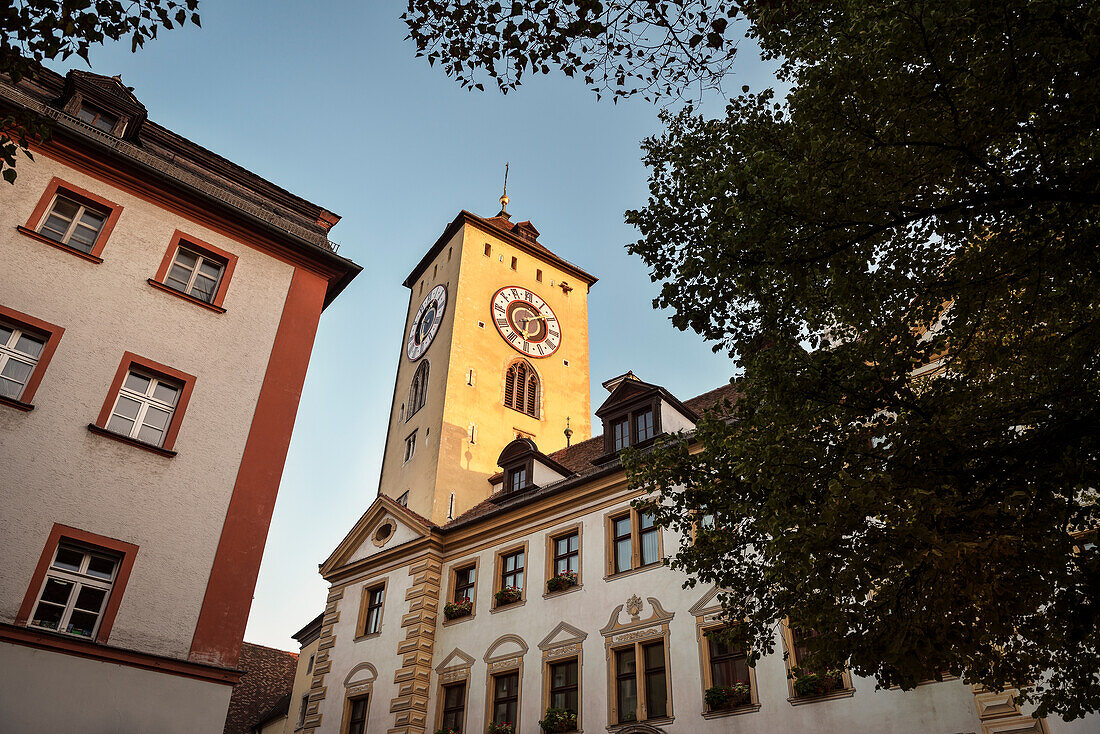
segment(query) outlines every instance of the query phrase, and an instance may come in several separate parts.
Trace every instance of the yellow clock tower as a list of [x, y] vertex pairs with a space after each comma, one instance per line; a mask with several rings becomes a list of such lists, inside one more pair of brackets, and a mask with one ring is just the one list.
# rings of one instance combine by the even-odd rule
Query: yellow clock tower
[[487, 219], [462, 210], [403, 282], [411, 292], [390, 418], [379, 491], [440, 525], [488, 497], [500, 450], [519, 435], [531, 438], [546, 453], [590, 437], [589, 369], [587, 295], [596, 278], [551, 252], [538, 241], [538, 230], [528, 221], [513, 223], [506, 209], [508, 198], [503, 195], [501, 212]]

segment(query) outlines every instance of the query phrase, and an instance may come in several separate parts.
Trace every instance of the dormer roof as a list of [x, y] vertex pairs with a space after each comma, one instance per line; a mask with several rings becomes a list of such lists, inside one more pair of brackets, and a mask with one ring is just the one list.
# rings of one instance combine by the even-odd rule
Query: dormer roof
[[[498, 458], [498, 465], [501, 469], [501, 473], [489, 478], [494, 486], [508, 476], [509, 471], [527, 468], [527, 483], [521, 491], [533, 490], [567, 478], [575, 474], [571, 470], [547, 455], [539, 451], [536, 444], [529, 438], [521, 437], [515, 439], [505, 446]], [[518, 493], [507, 491], [503, 494], [510, 496]]]
[[629, 372], [604, 384], [605, 388], [610, 383], [614, 383], [609, 396], [594, 413], [599, 417], [605, 418], [629, 408], [634, 405], [657, 397], [674, 408], [692, 423], [698, 422], [698, 415], [663, 387], [642, 381], [633, 372]]

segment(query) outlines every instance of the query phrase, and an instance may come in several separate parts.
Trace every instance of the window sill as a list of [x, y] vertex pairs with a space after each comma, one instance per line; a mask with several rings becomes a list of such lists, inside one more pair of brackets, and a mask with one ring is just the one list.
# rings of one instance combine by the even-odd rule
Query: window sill
[[0, 405], [5, 405], [24, 412], [28, 412], [34, 409], [34, 404], [28, 403], [12, 398], [4, 396], [0, 396]]
[[125, 436], [106, 429], [93, 423], [89, 423], [87, 427], [90, 432], [126, 444], [169, 458], [175, 457], [178, 452]]
[[713, 711], [705, 711], [701, 714], [704, 719], [715, 719], [735, 716], [743, 714], [754, 713], [760, 710], [761, 704], [756, 703], [739, 706], [733, 709]]
[[17, 231], [25, 236], [69, 253], [80, 258], [93, 263], [98, 264], [103, 262], [102, 258], [92, 254], [87, 253], [66, 244], [58, 242], [28, 228], [21, 225], [17, 227]]
[[844, 688], [820, 696], [802, 697], [792, 696], [787, 699], [792, 706], [796, 706], [851, 697], [855, 692], [855, 688]]
[[204, 301], [198, 298], [182, 292], [168, 286], [151, 278], [147, 280], [150, 285], [157, 289], [170, 294], [199, 306], [220, 314], [227, 312], [223, 307]]
[[374, 633], [364, 634], [356, 636], [353, 641], [358, 642], [369, 639], [378, 638], [381, 634], [380, 628], [379, 631]]
[[583, 584], [578, 583], [568, 588], [552, 592], [546, 592], [542, 595], [544, 599], [549, 599], [565, 595], [579, 590], [583, 588]]
[[490, 610], [491, 615], [499, 612], [503, 612], [522, 607], [526, 604], [527, 599], [525, 598], [519, 601], [495, 607]]
[[608, 574], [604, 576], [604, 581], [611, 581], [630, 576], [654, 569], [663, 567], [663, 561], [658, 561], [653, 563], [642, 566], [626, 571]]
[[458, 617], [451, 619], [443, 618], [442, 626], [446, 627], [456, 625], [469, 620], [473, 619], [476, 615], [472, 613], [471, 614]]

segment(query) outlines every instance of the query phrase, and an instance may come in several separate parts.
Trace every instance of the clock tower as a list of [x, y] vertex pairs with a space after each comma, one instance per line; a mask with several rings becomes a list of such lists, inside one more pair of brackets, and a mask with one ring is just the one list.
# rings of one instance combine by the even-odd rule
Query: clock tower
[[539, 233], [529, 221], [513, 223], [506, 209], [508, 198], [503, 195], [501, 212], [488, 219], [462, 210], [404, 281], [410, 296], [383, 461], [379, 491], [440, 525], [488, 498], [500, 451], [517, 436], [529, 437], [547, 454], [568, 445], [567, 428], [576, 442], [590, 437], [589, 367], [587, 295], [596, 278], [550, 251], [538, 241]]

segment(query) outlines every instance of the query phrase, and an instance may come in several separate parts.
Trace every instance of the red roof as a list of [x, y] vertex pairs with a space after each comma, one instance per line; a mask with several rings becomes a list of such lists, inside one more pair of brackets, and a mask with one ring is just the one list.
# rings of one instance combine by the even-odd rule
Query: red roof
[[298, 654], [255, 644], [243, 642], [238, 666], [244, 673], [239, 682], [233, 687], [223, 734], [249, 734], [251, 727], [265, 717], [280, 700], [292, 692], [295, 669], [297, 664]]

